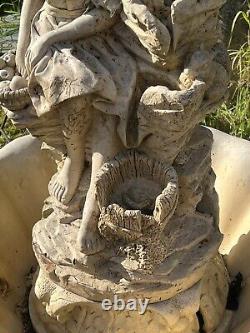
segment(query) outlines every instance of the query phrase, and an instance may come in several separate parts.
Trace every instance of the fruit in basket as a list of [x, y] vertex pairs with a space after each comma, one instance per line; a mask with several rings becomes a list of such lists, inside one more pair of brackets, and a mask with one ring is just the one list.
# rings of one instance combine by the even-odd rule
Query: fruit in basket
[[20, 76], [15, 75], [11, 81], [9, 86], [12, 91], [14, 91], [28, 87], [27, 86], [27, 80]]
[[21, 89], [23, 89], [27, 87], [27, 81], [19, 75], [16, 71], [15, 57], [15, 53], [11, 51], [10, 51], [1, 56], [0, 59], [0, 91], [3, 91], [2, 92], [7, 90], [12, 91], [17, 91]]
[[4, 69], [0, 70], [0, 80], [3, 81], [11, 81], [14, 76], [15, 72], [13, 68], [11, 67], [5, 67]]
[[10, 83], [12, 82], [8, 81], [1, 81], [0, 84], [0, 90], [8, 90], [10, 87]]
[[5, 63], [8, 67], [16, 68], [14, 67], [16, 67], [15, 58], [15, 54], [11, 52], [8, 52], [4, 54], [1, 58]]
[[27, 87], [28, 85], [26, 80], [20, 76], [16, 69], [15, 58], [15, 52], [9, 51], [0, 58], [0, 105], [8, 110], [13, 111], [18, 111], [28, 106], [31, 102]]

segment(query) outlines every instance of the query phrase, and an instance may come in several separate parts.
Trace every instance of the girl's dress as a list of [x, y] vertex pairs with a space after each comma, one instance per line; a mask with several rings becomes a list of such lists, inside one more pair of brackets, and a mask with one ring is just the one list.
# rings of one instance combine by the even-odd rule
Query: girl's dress
[[[125, 18], [115, 27], [105, 32], [99, 33], [84, 40], [59, 42], [50, 47], [46, 55], [31, 71], [29, 78], [29, 91], [38, 116], [56, 109], [59, 104], [79, 96], [85, 96], [91, 100], [92, 104], [97, 110], [118, 116], [119, 120], [118, 131], [125, 146], [128, 146], [126, 134], [127, 124], [131, 114], [138, 77], [138, 56], [146, 54], [146, 61], [150, 64], [150, 53], [145, 52], [145, 47], [132, 30]], [[96, 6], [100, 6], [109, 11], [111, 16], [121, 9], [122, 4], [120, 0], [86, 0], [81, 9], [75, 10], [60, 9], [60, 0], [48, 0], [33, 19], [31, 31], [31, 45], [39, 36], [56, 29], [87, 13]]]

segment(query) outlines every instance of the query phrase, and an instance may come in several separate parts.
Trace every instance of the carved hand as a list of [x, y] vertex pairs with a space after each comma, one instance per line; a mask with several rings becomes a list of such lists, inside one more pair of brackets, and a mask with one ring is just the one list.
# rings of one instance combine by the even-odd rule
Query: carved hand
[[26, 65], [29, 70], [30, 72], [46, 54], [47, 53], [49, 48], [52, 44], [53, 43], [50, 37], [50, 33], [48, 33], [40, 37], [31, 45], [27, 51], [25, 58]]
[[26, 67], [25, 64], [25, 53], [20, 50], [17, 49], [16, 54], [16, 60], [15, 58], [16, 66], [18, 71], [22, 76], [22, 77], [26, 78], [28, 76], [27, 73]]

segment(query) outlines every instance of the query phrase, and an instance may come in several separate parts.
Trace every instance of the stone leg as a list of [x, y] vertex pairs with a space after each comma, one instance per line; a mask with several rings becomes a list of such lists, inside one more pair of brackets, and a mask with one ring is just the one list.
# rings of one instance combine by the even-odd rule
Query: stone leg
[[97, 174], [103, 164], [115, 156], [121, 149], [121, 142], [117, 134], [117, 119], [97, 111], [96, 110], [92, 130], [94, 134], [92, 145], [92, 158], [91, 179], [89, 189], [86, 197], [81, 226], [78, 236], [78, 248], [86, 254], [91, 254], [99, 252], [103, 247], [102, 241], [98, 234], [97, 225], [100, 212], [96, 199], [96, 190], [95, 192], [97, 178]]
[[75, 101], [65, 101], [58, 106], [62, 125], [62, 129], [67, 153], [61, 169], [56, 179], [50, 189], [51, 194], [60, 202], [67, 205], [73, 197], [79, 184], [82, 173], [83, 173], [85, 160], [86, 136], [91, 124], [91, 107], [87, 99], [78, 97], [73, 100]]

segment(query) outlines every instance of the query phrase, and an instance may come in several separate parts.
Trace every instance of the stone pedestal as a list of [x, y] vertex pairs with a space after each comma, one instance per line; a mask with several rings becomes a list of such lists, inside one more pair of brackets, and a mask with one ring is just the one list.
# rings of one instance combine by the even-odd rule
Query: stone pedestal
[[[35, 286], [32, 290], [30, 296], [30, 312], [34, 328], [35, 328], [37, 333], [97, 333], [101, 332], [114, 333], [141, 333], [139, 332], [148, 333], [156, 332], [163, 333], [198, 333], [202, 327], [204, 332], [212, 333], [220, 326], [218, 333], [227, 332], [229, 322], [225, 310], [229, 279], [222, 258], [218, 255], [209, 265], [205, 275], [203, 279], [190, 288], [165, 301], [160, 301], [151, 303], [152, 299], [148, 299], [149, 303], [143, 314], [141, 308], [137, 301], [135, 308], [135, 301], [139, 300], [145, 302], [145, 299], [135, 297], [131, 299], [127, 299], [123, 304], [124, 298], [118, 294], [114, 294], [110, 300], [113, 304], [109, 304], [108, 308], [103, 305], [104, 303], [91, 300], [72, 292], [68, 290], [66, 279], [64, 287], [57, 283], [53, 282], [49, 275], [42, 269], [37, 274]], [[68, 276], [69, 280], [73, 276]], [[124, 303], [126, 307], [124, 310]]]
[[[207, 333], [215, 332], [222, 322], [225, 315], [229, 278], [223, 261], [218, 252], [222, 237], [217, 224], [217, 200], [213, 189], [214, 176], [210, 166], [210, 154], [212, 142], [210, 132], [203, 128], [196, 128], [189, 142], [179, 154], [171, 167], [137, 151], [131, 150], [118, 155], [103, 166], [99, 171], [96, 186], [96, 196], [100, 209], [98, 229], [105, 243], [104, 249], [96, 254], [87, 255], [77, 250], [76, 241], [81, 222], [80, 215], [89, 185], [89, 177], [90, 171], [86, 170], [73, 201], [68, 206], [58, 203], [51, 197], [46, 200], [43, 211], [43, 218], [33, 227], [33, 248], [39, 264], [40, 270], [30, 297], [30, 311], [32, 320], [37, 333], [126, 332], [141, 332], [198, 333], [202, 329]], [[148, 302], [147, 312], [140, 316], [138, 307], [135, 311], [116, 311], [113, 307], [108, 311], [102, 310], [102, 302], [108, 299], [112, 304], [116, 297], [133, 307], [133, 302]], [[222, 327], [221, 332], [227, 331]]]
[[[221, 241], [221, 234], [211, 215], [189, 210], [183, 216], [182, 211], [186, 201], [176, 209], [174, 197], [183, 194], [183, 189], [179, 192], [175, 182], [177, 178], [173, 168], [165, 168], [163, 164], [150, 159], [138, 153], [132, 151], [116, 157], [115, 162], [111, 161], [101, 169], [97, 183], [97, 198], [102, 208], [99, 220], [99, 231], [106, 243], [104, 250], [93, 255], [86, 255], [77, 250], [75, 243], [81, 220], [75, 218], [75, 212], [80, 209], [88, 184], [87, 180], [83, 178], [76, 198], [71, 207], [66, 220], [62, 205], [55, 206], [55, 202], [48, 200], [44, 208], [44, 217], [33, 227], [33, 247], [40, 269], [30, 296], [30, 314], [37, 333], [123, 332], [129, 333], [140, 332], [198, 333], [202, 327], [206, 333], [214, 332], [222, 321], [225, 313], [229, 279], [224, 263], [218, 252]], [[135, 193], [141, 187], [143, 176], [146, 179], [143, 186], [152, 186], [152, 182], [160, 181], [164, 188], [155, 200], [156, 207], [151, 215], [147, 215], [141, 210], [127, 210], [123, 208], [127, 199], [125, 194], [129, 193], [129, 185], [132, 179]], [[128, 305], [122, 312], [115, 308], [117, 298]], [[113, 304], [108, 312], [101, 307], [104, 299]], [[139, 302], [148, 303], [145, 313], [140, 315]], [[212, 211], [213, 206], [206, 197], [206, 209]], [[178, 171], [179, 177], [184, 174], [186, 169], [183, 165]], [[133, 199], [140, 203], [143, 198], [142, 194]], [[153, 177], [148, 170], [154, 170]], [[175, 213], [167, 213], [167, 208]], [[118, 203], [110, 205], [113, 200]], [[173, 199], [168, 201], [168, 195]], [[112, 184], [120, 184], [118, 187]]]

